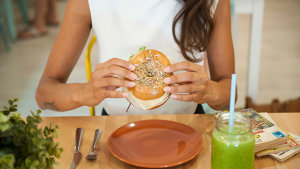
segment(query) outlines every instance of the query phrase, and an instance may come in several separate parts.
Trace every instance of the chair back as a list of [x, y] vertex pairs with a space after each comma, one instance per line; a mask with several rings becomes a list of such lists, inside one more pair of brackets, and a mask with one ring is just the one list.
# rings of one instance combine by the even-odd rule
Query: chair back
[[[89, 81], [91, 77], [92, 73], [91, 66], [91, 59], [90, 59], [92, 48], [96, 40], [96, 36], [93, 36], [93, 37], [89, 43], [86, 51], [85, 58], [86, 71], [87, 77], [87, 81]], [[91, 116], [95, 116], [95, 109], [94, 107], [90, 107], [90, 114]]]

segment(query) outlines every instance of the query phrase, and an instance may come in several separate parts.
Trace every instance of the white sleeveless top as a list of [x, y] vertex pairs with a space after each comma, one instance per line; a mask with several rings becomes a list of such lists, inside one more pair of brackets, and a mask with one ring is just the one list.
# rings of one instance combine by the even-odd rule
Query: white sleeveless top
[[[172, 63], [180, 62], [185, 60], [173, 38], [172, 33], [172, 23], [175, 16], [182, 7], [184, 2], [177, 0], [88, 0], [91, 14], [93, 30], [97, 38], [99, 53], [99, 62], [101, 63], [113, 58], [119, 58], [125, 60], [129, 60], [129, 56], [137, 51], [140, 47], [145, 46], [149, 49], [154, 49], [160, 51], [166, 55]], [[187, 113], [194, 113], [197, 104], [193, 102], [183, 102], [174, 100], [170, 98], [165, 104], [158, 108], [153, 110], [141, 110], [131, 106], [127, 114], [154, 114]], [[124, 114], [129, 104], [129, 102], [125, 99], [116, 99], [108, 98], [103, 101], [103, 106], [109, 115], [117, 115]], [[204, 58], [204, 53], [198, 53], [200, 57]], [[216, 4], [211, 11], [214, 12]], [[197, 64], [203, 65], [203, 61]]]

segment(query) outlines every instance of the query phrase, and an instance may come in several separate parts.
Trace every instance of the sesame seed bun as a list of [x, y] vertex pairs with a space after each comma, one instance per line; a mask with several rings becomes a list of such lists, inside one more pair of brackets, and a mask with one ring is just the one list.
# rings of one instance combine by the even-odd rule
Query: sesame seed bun
[[163, 69], [171, 64], [166, 56], [162, 53], [156, 50], [150, 49], [139, 52], [134, 55], [129, 61], [136, 67], [134, 71], [138, 78], [135, 80], [136, 84], [133, 88], [127, 88], [125, 89], [129, 94], [128, 100], [135, 106], [142, 109], [146, 110], [147, 109], [151, 109], [159, 107], [165, 103], [169, 99], [170, 94], [163, 92], [163, 88], [168, 85], [164, 83], [164, 78], [173, 75], [164, 72]]

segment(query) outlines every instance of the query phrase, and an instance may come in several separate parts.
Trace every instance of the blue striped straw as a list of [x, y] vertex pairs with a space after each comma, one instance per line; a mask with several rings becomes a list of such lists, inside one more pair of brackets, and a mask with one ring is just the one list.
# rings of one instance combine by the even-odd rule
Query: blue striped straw
[[236, 87], [236, 74], [232, 74], [231, 87], [230, 103], [230, 116], [229, 123], [229, 127], [232, 127], [234, 122], [234, 109], [235, 103]]

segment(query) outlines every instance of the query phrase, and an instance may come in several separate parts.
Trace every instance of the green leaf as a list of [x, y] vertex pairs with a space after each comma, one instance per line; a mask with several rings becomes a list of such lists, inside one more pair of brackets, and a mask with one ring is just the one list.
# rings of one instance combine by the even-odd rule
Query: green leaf
[[28, 168], [30, 166], [32, 162], [30, 158], [26, 158], [25, 160], [25, 164]]
[[10, 117], [6, 115], [4, 115], [1, 111], [0, 116], [0, 123], [4, 123], [8, 121], [9, 121]]
[[[146, 48], [146, 46], [143, 46], [139, 48], [138, 52], [141, 52], [145, 50]], [[136, 54], [134, 53], [132, 53], [129, 58], [130, 59]]]
[[35, 160], [31, 163], [30, 168], [31, 169], [38, 169], [39, 161], [37, 160]]
[[141, 46], [143, 47], [140, 47], [138, 52], [141, 52], [145, 50], [146, 48], [146, 46]]
[[131, 54], [129, 58], [130, 59], [136, 54]]
[[3, 132], [4, 132], [10, 129], [11, 125], [8, 123], [0, 123], [0, 131]]
[[15, 162], [15, 158], [13, 154], [9, 154], [5, 155], [1, 157], [0, 158], [0, 168], [3, 169], [14, 169]]
[[16, 112], [18, 110], [16, 108], [12, 106], [12, 107], [9, 108], [9, 111], [12, 112]]
[[[40, 116], [41, 110], [37, 110], [36, 112], [31, 111], [32, 114], [25, 119], [20, 118], [20, 113], [13, 113], [17, 110], [17, 106], [15, 103], [18, 99], [8, 100], [10, 106], [0, 111], [0, 169], [51, 169], [55, 163], [55, 159], [60, 157], [63, 150], [59, 145], [59, 143], [55, 142], [54, 139], [57, 135], [58, 126], [53, 126], [51, 124], [42, 128], [38, 127], [42, 120]], [[11, 154], [14, 160], [4, 158], [7, 154]]]

